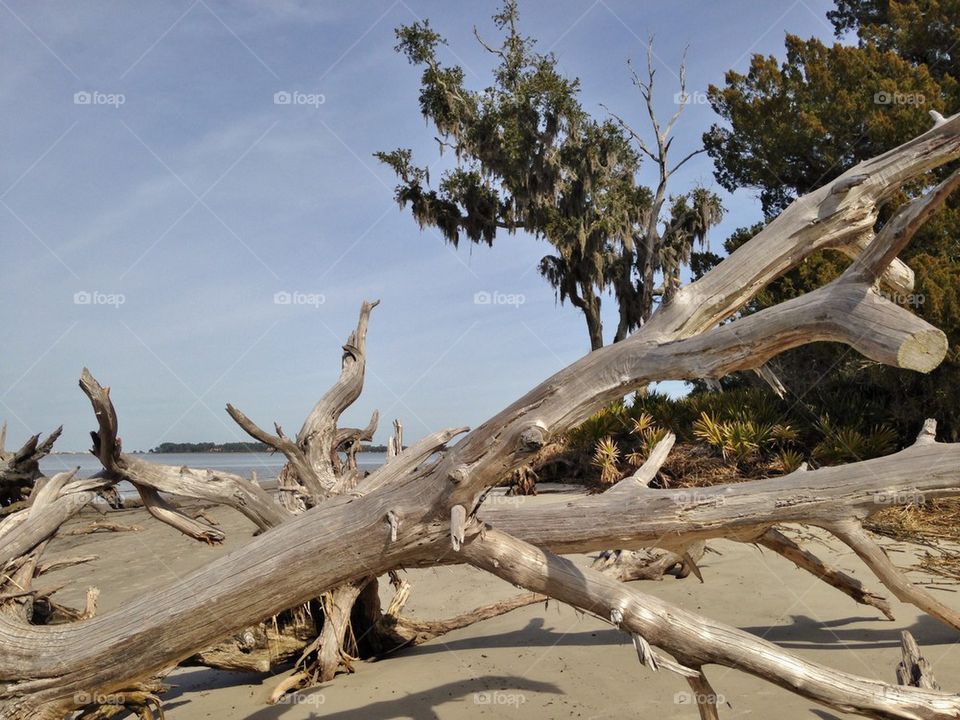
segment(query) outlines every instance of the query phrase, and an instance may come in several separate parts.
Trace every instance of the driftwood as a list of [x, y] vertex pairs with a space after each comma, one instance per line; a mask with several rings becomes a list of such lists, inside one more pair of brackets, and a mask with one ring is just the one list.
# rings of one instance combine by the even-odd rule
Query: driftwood
[[5, 450], [7, 427], [5, 422], [0, 429], [0, 513], [5, 515], [24, 506], [33, 489], [36, 480], [40, 478], [39, 461], [49, 453], [62, 431], [62, 426], [53, 431], [42, 442], [39, 435], [32, 436], [16, 451]]
[[84, 526], [71, 529], [60, 533], [64, 535], [85, 535], [100, 532], [136, 532], [142, 530], [140, 526], [104, 521], [94, 521]]
[[[367, 322], [375, 303], [364, 303], [356, 330], [344, 347], [340, 380], [316, 405], [295, 439], [264, 431], [232, 407], [229, 412], [246, 431], [285, 455], [288, 462], [278, 482], [281, 503], [249, 480], [221, 473], [156, 465], [121, 452], [116, 412], [109, 394], [86, 371], [81, 381], [99, 420], [93, 448], [105, 471], [87, 482], [66, 477], [0, 526], [0, 546], [6, 561], [22, 569], [31, 564], [55, 530], [45, 509], [73, 494], [92, 493], [124, 478], [139, 488], [224, 504], [244, 513], [261, 531], [250, 543], [189, 574], [162, 592], [79, 622], [32, 626], [23, 613], [0, 613], [0, 718], [59, 718], [73, 710], [97, 711], [90, 699], [112, 692], [144, 705], [154, 676], [232, 636], [296, 609], [325, 617], [318, 637], [278, 692], [323, 679], [333, 664], [351, 663], [347, 615], [365, 617], [375, 630], [403, 624], [373, 605], [378, 578], [399, 568], [463, 561], [516, 584], [598, 615], [630, 635], [642, 664], [682, 675], [697, 694], [702, 719], [720, 715], [705, 667], [719, 665], [741, 670], [832, 708], [875, 718], [939, 719], [960, 717], [960, 696], [936, 690], [917, 647], [905, 645], [901, 684], [893, 685], [808, 662], [764, 640], [668, 604], [597, 570], [579, 568], [558, 553], [659, 548], [691, 562], [698, 543], [717, 537], [762, 544], [886, 614], [882, 600], [787, 539], [776, 527], [798, 523], [822, 527], [853, 548], [890, 592], [959, 630], [958, 614], [906, 580], [861, 527], [867, 515], [893, 503], [960, 495], [960, 446], [935, 443], [929, 424], [913, 446], [885, 458], [729, 486], [675, 491], [655, 491], [645, 484], [670, 449], [662, 445], [640, 472], [603, 494], [560, 504], [484, 505], [489, 488], [506, 480], [544, 446], [606, 404], [655, 380], [721, 377], [733, 371], [757, 369], [780, 352], [812, 341], [843, 341], [873, 361], [925, 373], [938, 366], [948, 349], [943, 333], [882, 296], [880, 286], [910, 283], [895, 257], [960, 182], [958, 174], [906, 205], [873, 237], [880, 206], [905, 184], [960, 156], [960, 115], [906, 144], [859, 165], [796, 202], [702, 279], [677, 291], [642, 328], [621, 343], [595, 351], [555, 375], [447, 448], [464, 429], [440, 432], [400, 451], [369, 476], [360, 477], [348, 454], [363, 430], [342, 434], [336, 421], [362, 390]], [[828, 285], [777, 306], [726, 323], [761, 287], [823, 248], [837, 248], [856, 256], [846, 273]], [[198, 528], [162, 511], [155, 516], [196, 537]], [[35, 530], [31, 508], [45, 521]]]

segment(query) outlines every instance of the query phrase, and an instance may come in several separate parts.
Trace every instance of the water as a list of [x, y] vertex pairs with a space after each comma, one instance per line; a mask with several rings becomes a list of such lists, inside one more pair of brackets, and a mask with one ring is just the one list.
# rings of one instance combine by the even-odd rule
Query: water
[[[254, 471], [260, 483], [274, 480], [285, 463], [285, 458], [279, 454], [245, 452], [241, 453], [151, 453], [137, 456], [145, 460], [161, 464], [227, 472], [249, 478]], [[90, 453], [59, 453], [44, 457], [40, 463], [41, 472], [48, 476], [79, 467], [78, 477], [88, 477], [100, 471], [102, 467], [97, 459]], [[357, 455], [359, 469], [370, 472], [385, 462], [385, 453], [362, 452]], [[119, 483], [118, 490], [125, 496], [137, 495], [135, 491], [128, 483]]]

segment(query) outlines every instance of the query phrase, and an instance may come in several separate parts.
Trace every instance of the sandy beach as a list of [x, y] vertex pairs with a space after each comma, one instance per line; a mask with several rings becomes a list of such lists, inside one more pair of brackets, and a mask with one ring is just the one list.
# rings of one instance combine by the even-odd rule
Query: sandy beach
[[[483, 718], [657, 718], [661, 720], [692, 720], [697, 717], [685, 682], [666, 672], [654, 673], [640, 665], [628, 637], [597, 619], [552, 602], [528, 607], [447, 635], [375, 663], [357, 663], [355, 671], [310, 692], [291, 696], [290, 702], [269, 707], [264, 701], [280, 677], [220, 672], [203, 668], [180, 668], [166, 678], [172, 689], [163, 696], [168, 720], [263, 720], [409, 718], [416, 720]], [[639, 589], [768, 639], [808, 658], [840, 669], [893, 682], [901, 629], [909, 629], [920, 643], [938, 678], [948, 686], [960, 671], [960, 653], [955, 632], [893, 599], [897, 622], [886, 621], [875, 609], [861, 606], [777, 556], [750, 546], [722, 541], [710, 544], [721, 554], [709, 553], [702, 562], [705, 585], [692, 578], [637, 583]], [[142, 527], [141, 531], [57, 537], [44, 556], [49, 559], [95, 553], [100, 559], [41, 577], [39, 588], [65, 587], [55, 595], [58, 601], [80, 605], [88, 585], [100, 587], [99, 613], [107, 613], [133, 597], [148, 596], [205, 563], [250, 541], [254, 527], [238, 514], [219, 507], [208, 511], [227, 533], [227, 542], [216, 548], [187, 539], [136, 509], [111, 513], [110, 520]], [[407, 613], [426, 619], [446, 617], [518, 592], [506, 583], [471, 568], [456, 566], [406, 572], [413, 589]], [[715, 667], [707, 673], [715, 689], [728, 702], [724, 718], [830, 719], [852, 717], [823, 709], [795, 695], [735, 671]], [[812, 550], [856, 575], [874, 589], [879, 587], [848, 549], [817, 542]], [[899, 566], [911, 566], [916, 549], [900, 544], [884, 543]], [[83, 525], [100, 516], [89, 509], [67, 527]], [[936, 592], [950, 605], [960, 604], [952, 587]], [[932, 579], [919, 572], [910, 574], [914, 582]]]

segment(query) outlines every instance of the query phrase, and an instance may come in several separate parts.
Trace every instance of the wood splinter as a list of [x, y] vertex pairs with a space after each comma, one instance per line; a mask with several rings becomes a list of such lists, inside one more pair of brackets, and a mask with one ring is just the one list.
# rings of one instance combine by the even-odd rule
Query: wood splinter
[[640, 635], [636, 633], [631, 633], [632, 641], [640, 662], [651, 670], [656, 671], [660, 669], [655, 655], [649, 643]]
[[386, 518], [390, 528], [390, 541], [395, 542], [397, 541], [400, 522], [398, 515], [393, 511], [387, 511]]
[[454, 551], [459, 553], [465, 536], [466, 510], [463, 505], [455, 505], [451, 508], [450, 519], [450, 527], [451, 543]]

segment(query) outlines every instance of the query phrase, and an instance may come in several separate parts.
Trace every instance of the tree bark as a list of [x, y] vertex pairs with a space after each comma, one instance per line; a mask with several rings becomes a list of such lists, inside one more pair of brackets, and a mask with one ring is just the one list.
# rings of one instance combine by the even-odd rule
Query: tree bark
[[[144, 683], [174, 664], [250, 626], [330, 592], [364, 591], [372, 579], [397, 568], [464, 561], [512, 582], [600, 615], [631, 635], [642, 663], [683, 674], [697, 693], [710, 689], [702, 666], [718, 664], [744, 671], [828, 706], [875, 718], [945, 719], [960, 716], [960, 697], [924, 687], [894, 686], [805, 662], [768, 642], [649, 597], [604, 574], [580, 568], [553, 553], [655, 546], [684, 555], [698, 541], [717, 536], [752, 543], [784, 523], [808, 523], [828, 529], [856, 550], [887, 588], [955, 628], [958, 614], [909, 585], [860, 528], [859, 522], [898, 493], [935, 498], [960, 494], [960, 448], [933, 442], [930, 426], [914, 446], [886, 458], [738, 485], [685, 491], [654, 491], [642, 481], [652, 466], [602, 495], [538, 508], [483, 508], [485, 494], [544, 446], [606, 404], [657, 379], [718, 378], [733, 371], [756, 368], [785, 349], [820, 340], [844, 342], [874, 361], [926, 373], [938, 365], [948, 349], [943, 333], [882, 297], [877, 288], [894, 257], [958, 183], [958, 174], [900, 210], [839, 279], [804, 296], [717, 327], [768, 282], [822, 247], [837, 247], [871, 228], [880, 202], [921, 173], [960, 157], [960, 117], [951, 118], [913, 141], [854, 168], [824, 188], [798, 200], [766, 228], [699, 281], [682, 289], [630, 338], [590, 354], [545, 381], [447, 449], [446, 444], [461, 430], [444, 431], [418, 442], [363, 479], [337, 473], [337, 419], [363, 386], [365, 325], [374, 303], [364, 303], [356, 332], [345, 345], [339, 382], [317, 404], [294, 442], [263, 432], [290, 460], [286, 493], [302, 498], [305, 512], [290, 512], [251, 482], [221, 473], [156, 465], [122, 453], [110, 393], [85, 372], [81, 382], [98, 416], [93, 448], [104, 467], [103, 476], [84, 481], [56, 477], [32, 494], [30, 506], [0, 525], [0, 546], [22, 574], [35, 572], [38, 553], [62, 520], [50, 513], [122, 478], [153, 491], [199, 497], [232, 506], [258, 524], [262, 532], [247, 545], [217, 559], [157, 595], [137, 599], [112, 612], [63, 625], [30, 626], [19, 613], [0, 612], [0, 718], [56, 718], [85, 706], [95, 693], [143, 693]], [[146, 493], [159, 517], [190, 532], [198, 532]], [[347, 615], [343, 602], [329, 627], [340, 651]], [[837, 580], [825, 568], [781, 543], [810, 569]], [[702, 717], [716, 716], [716, 702], [698, 702]], [[320, 642], [321, 657], [331, 657], [335, 644]], [[297, 473], [301, 455], [310, 468]]]

